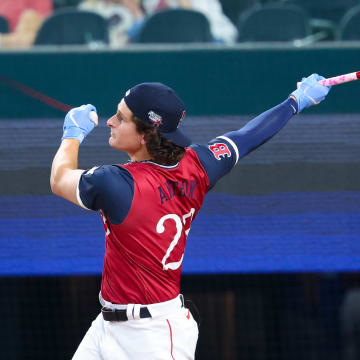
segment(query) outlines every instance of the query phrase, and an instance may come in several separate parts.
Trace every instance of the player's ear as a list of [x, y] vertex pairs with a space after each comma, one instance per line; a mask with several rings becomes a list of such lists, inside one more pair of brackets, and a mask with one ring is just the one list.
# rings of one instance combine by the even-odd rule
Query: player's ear
[[145, 145], [146, 144], [145, 135], [146, 134], [140, 134], [140, 141], [141, 145]]

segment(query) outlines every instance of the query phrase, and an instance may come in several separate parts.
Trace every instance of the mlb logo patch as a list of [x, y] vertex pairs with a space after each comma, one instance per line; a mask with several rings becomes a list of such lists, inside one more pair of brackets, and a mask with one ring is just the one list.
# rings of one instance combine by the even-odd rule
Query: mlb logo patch
[[181, 117], [179, 121], [178, 128], [179, 126], [182, 122], [186, 115], [186, 113], [185, 109], [182, 113]]
[[162, 124], [162, 117], [154, 112], [155, 111], [149, 111], [148, 113], [149, 119], [154, 125], [159, 126]]

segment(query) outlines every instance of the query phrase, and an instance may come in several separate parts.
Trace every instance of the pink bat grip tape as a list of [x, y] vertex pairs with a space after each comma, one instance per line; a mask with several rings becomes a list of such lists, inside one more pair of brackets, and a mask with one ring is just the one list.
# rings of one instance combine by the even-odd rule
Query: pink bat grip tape
[[[326, 79], [320, 80], [319, 83], [324, 86], [330, 86], [337, 85], [348, 82], [354, 81], [359, 79], [360, 77], [360, 72], [352, 72], [354, 73], [350, 73], [333, 77]], [[302, 82], [298, 82], [297, 85], [298, 88]]]

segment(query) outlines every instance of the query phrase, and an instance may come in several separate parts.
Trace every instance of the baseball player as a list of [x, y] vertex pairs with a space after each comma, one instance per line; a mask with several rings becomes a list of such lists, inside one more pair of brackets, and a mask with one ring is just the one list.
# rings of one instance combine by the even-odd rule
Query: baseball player
[[62, 142], [53, 160], [50, 183], [54, 193], [86, 209], [100, 211], [105, 232], [105, 254], [100, 295], [101, 313], [94, 321], [74, 355], [73, 360], [152, 359], [194, 359], [196, 345], [198, 337], [198, 327], [191, 313], [185, 306], [180, 290], [180, 278], [186, 242], [191, 226], [201, 207], [206, 193], [246, 155], [273, 137], [294, 115], [324, 99], [330, 89], [317, 82], [324, 77], [314, 74], [302, 81], [300, 86], [282, 103], [256, 117], [240, 130], [227, 133], [204, 144], [194, 144], [178, 127], [185, 116], [185, 106], [174, 90], [160, 83], [142, 83], [128, 90], [118, 105], [116, 113], [106, 122], [110, 129], [109, 143], [111, 147], [126, 152], [130, 159], [126, 164], [96, 166], [86, 171], [77, 168], [79, 145], [96, 125], [92, 111], [97, 111], [93, 105], [84, 105], [73, 109], [65, 116]]

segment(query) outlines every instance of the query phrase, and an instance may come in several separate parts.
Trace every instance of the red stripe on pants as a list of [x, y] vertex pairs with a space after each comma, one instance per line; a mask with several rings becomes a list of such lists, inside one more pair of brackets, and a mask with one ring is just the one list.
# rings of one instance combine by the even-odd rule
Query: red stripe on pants
[[172, 333], [172, 329], [170, 323], [168, 319], [166, 319], [167, 322], [169, 327], [170, 333], [171, 349], [171, 356], [173, 360], [175, 360], [174, 356], [173, 355], [173, 346]]

